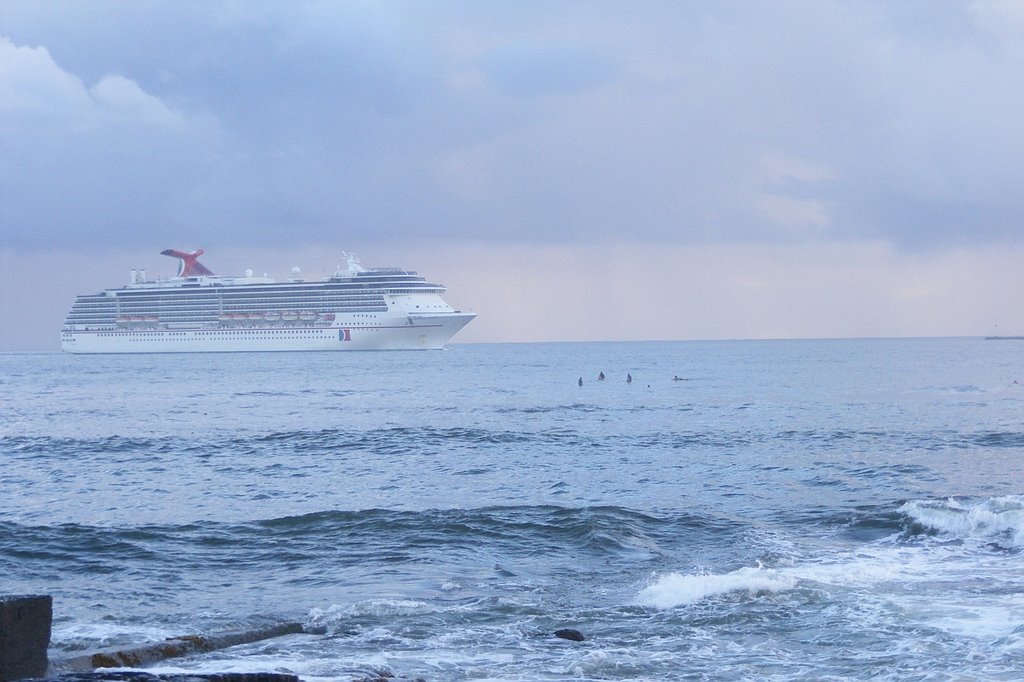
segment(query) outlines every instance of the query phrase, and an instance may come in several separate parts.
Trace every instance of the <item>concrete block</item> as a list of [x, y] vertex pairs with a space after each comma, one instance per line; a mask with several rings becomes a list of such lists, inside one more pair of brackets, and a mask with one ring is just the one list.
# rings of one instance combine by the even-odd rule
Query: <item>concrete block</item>
[[26, 595], [22, 596], [0, 596], [0, 682], [9, 682], [26, 678], [45, 677], [47, 670], [47, 652], [50, 642], [52, 622], [52, 597], [47, 595]]

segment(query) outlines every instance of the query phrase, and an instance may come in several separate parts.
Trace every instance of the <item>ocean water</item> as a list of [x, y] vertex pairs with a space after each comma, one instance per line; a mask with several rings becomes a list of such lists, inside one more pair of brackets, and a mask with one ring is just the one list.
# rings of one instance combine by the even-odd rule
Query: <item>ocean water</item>
[[[1020, 679], [1024, 669], [1024, 342], [969, 339], [461, 345], [439, 352], [87, 356], [0, 354], [0, 593], [52, 593], [55, 618], [51, 658], [257, 624], [299, 620], [317, 631], [156, 664], [158, 672], [289, 671], [309, 681], [350, 680], [378, 673], [438, 680]], [[576, 643], [551, 636], [563, 627], [579, 629], [587, 639]]]

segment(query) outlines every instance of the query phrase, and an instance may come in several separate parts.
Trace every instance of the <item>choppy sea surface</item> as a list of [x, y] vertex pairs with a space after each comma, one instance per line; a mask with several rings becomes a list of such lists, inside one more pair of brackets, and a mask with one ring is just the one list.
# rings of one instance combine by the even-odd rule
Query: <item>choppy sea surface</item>
[[[55, 618], [51, 658], [263, 623], [300, 620], [321, 634], [299, 634], [158, 664], [156, 672], [290, 671], [311, 682], [355, 679], [381, 673], [432, 680], [821, 679], [1011, 680], [1024, 672], [1024, 342], [971, 339], [468, 345], [432, 352], [75, 356], [55, 354], [0, 354], [0, 593], [52, 593]], [[577, 628], [587, 639], [578, 643], [551, 636], [559, 628]]]

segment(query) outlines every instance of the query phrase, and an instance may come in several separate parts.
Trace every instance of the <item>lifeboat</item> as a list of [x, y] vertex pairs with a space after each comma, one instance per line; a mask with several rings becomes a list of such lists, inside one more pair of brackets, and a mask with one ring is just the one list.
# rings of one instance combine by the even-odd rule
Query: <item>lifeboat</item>
[[123, 326], [128, 325], [131, 321], [131, 317], [124, 315], [117, 317], [117, 324]]
[[148, 315], [144, 317], [144, 322], [148, 324], [156, 324], [159, 320], [158, 316], [154, 315]]
[[234, 313], [230, 315], [232, 320], [235, 324], [239, 324], [243, 323], [248, 319], [246, 314], [242, 313]]
[[317, 320], [317, 315], [315, 312], [307, 311], [303, 311], [299, 313], [299, 320], [305, 322], [311, 322]]
[[223, 313], [218, 316], [218, 321], [223, 324], [227, 324], [232, 322], [234, 318], [231, 314], [227, 313]]
[[250, 312], [247, 316], [250, 321], [262, 321], [263, 319], [264, 313], [260, 312]]
[[265, 321], [271, 323], [279, 321], [281, 318], [281, 314], [276, 311], [265, 312], [264, 319]]
[[326, 313], [322, 313], [320, 316], [320, 320], [326, 322], [333, 322], [335, 319], [335, 314], [331, 312]]
[[282, 313], [282, 320], [286, 322], [293, 322], [298, 319], [298, 314], [294, 311], [286, 311]]

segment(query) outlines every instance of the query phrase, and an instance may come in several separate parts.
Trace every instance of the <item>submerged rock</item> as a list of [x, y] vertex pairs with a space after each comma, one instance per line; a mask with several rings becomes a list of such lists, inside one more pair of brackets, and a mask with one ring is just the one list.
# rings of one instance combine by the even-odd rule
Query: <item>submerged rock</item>
[[175, 674], [153, 674], [142, 671], [95, 671], [89, 672], [72, 673], [46, 678], [53, 682], [299, 682], [298, 676], [290, 674], [272, 673], [197, 673]]
[[412, 678], [398, 677], [392, 672], [386, 668], [375, 669], [371, 668], [368, 675], [354, 679], [353, 682], [427, 682], [422, 678]]
[[573, 641], [584, 641], [585, 639], [584, 635], [579, 631], [574, 629], [570, 629], [559, 629], [553, 633], [556, 637]]

